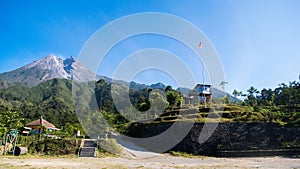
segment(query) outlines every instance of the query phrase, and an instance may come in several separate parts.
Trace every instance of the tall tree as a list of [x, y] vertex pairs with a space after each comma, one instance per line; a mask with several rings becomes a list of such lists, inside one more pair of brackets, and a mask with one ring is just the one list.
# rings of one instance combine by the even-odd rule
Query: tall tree
[[265, 89], [265, 88], [260, 91], [260, 96], [258, 96], [258, 101], [260, 105], [265, 106], [271, 106], [273, 104], [274, 100], [274, 94], [272, 90], [273, 89]]
[[156, 116], [162, 114], [165, 109], [168, 105], [168, 103], [166, 97], [165, 97], [160, 93], [162, 92], [156, 91], [152, 91], [150, 94], [150, 99], [149, 99], [151, 104], [151, 108], [153, 112], [151, 113]]
[[167, 100], [169, 104], [170, 107], [179, 106], [181, 106], [182, 102], [182, 99], [179, 92], [177, 91], [172, 90], [172, 91], [167, 92], [166, 94]]
[[259, 92], [257, 89], [252, 86], [246, 91], [248, 92], [247, 99], [248, 104], [252, 106], [256, 106], [257, 103], [256, 96]]

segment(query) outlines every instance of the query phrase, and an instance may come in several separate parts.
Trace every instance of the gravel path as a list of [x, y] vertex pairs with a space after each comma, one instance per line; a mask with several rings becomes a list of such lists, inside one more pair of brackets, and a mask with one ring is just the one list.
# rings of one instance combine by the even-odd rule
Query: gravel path
[[244, 168], [254, 168], [271, 169], [275, 168], [282, 169], [291, 169], [300, 168], [300, 158], [271, 157], [247, 158], [215, 158], [211, 157], [195, 158], [190, 158], [176, 157], [166, 154], [144, 158], [126, 158], [122, 157], [114, 158], [116, 157], [98, 158], [54, 158], [56, 157], [43, 158], [25, 157], [27, 158], [9, 157], [0, 157], [0, 168], [12, 168], [10, 169], [19, 168], [31, 169], [34, 168], [45, 168], [50, 169], [59, 168], [64, 169], [68, 168], [72, 169], [99, 168], [151, 168], [158, 169], [162, 168], [166, 169], [173, 168], [202, 168], [206, 169], [217, 168], [227, 169], [237, 168], [235, 169]]

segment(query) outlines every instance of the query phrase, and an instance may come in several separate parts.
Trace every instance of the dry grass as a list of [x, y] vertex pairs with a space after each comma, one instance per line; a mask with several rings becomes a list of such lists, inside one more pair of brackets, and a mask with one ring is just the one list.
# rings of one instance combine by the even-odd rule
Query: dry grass
[[202, 158], [207, 158], [207, 156], [203, 156], [190, 154], [185, 152], [172, 151], [171, 150], [170, 155], [177, 157], [192, 158], [199, 158], [204, 159]]

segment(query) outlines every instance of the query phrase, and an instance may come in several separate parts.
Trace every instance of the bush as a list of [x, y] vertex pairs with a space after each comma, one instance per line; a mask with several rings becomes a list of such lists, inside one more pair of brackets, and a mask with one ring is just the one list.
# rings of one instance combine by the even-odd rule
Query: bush
[[117, 154], [121, 153], [122, 149], [118, 144], [116, 140], [115, 139], [111, 139], [107, 138], [108, 139], [100, 139], [99, 144], [99, 150], [104, 152], [108, 152], [113, 154]]
[[77, 154], [78, 149], [80, 145], [80, 140], [73, 140], [75, 139], [69, 140], [65, 139], [61, 140], [57, 139], [50, 139], [48, 140], [44, 140], [36, 141], [31, 143], [28, 148], [28, 152], [31, 154], [48, 155], [54, 156], [56, 155], [60, 155]]

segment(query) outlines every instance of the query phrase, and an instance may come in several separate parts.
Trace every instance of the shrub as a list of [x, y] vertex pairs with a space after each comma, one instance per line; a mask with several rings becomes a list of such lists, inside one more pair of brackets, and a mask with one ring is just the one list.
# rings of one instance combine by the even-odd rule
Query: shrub
[[99, 147], [100, 151], [107, 152], [114, 154], [118, 154], [121, 153], [122, 149], [118, 144], [116, 140], [115, 139], [111, 139], [107, 138], [108, 139], [100, 139], [99, 143]]
[[31, 154], [48, 155], [54, 156], [57, 155], [61, 155], [76, 154], [80, 145], [80, 141], [79, 140], [61, 139], [63, 140], [55, 139], [51, 139], [47, 140], [42, 140], [36, 141], [31, 143], [28, 148], [28, 152]]

